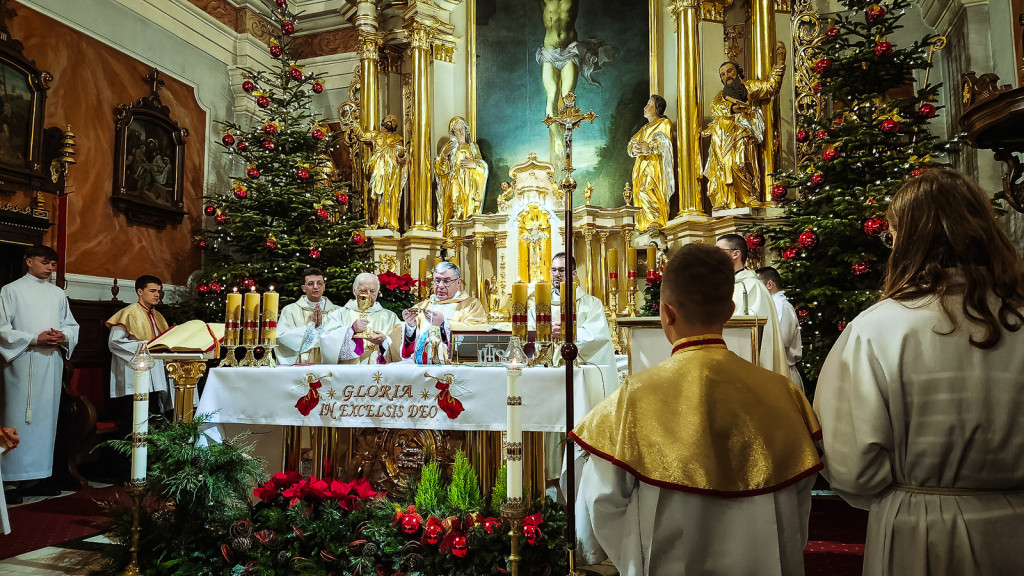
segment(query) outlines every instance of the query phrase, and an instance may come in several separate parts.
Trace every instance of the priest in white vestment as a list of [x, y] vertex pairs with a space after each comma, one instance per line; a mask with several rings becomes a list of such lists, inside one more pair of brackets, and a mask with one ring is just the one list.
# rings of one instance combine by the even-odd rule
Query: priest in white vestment
[[[565, 253], [561, 252], [552, 256], [551, 265], [552, 294], [551, 305], [552, 338], [557, 342], [561, 340], [562, 315], [560, 290], [571, 270], [575, 292], [575, 314], [576, 320], [574, 336], [579, 352], [578, 363], [594, 365], [600, 369], [600, 381], [586, 381], [586, 389], [601, 400], [618, 387], [619, 382], [610, 329], [600, 300], [584, 291], [577, 283], [575, 261], [567, 270]], [[564, 433], [550, 433], [544, 435], [546, 479], [559, 479], [564, 466]], [[528, 313], [528, 324], [531, 330], [536, 330], [536, 316], [535, 299], [531, 299], [531, 304]]]
[[835, 491], [852, 505], [869, 510], [863, 574], [875, 576], [967, 576], [1024, 574], [1024, 381], [1024, 277], [1018, 253], [995, 218], [987, 194], [964, 176], [949, 170], [931, 169], [906, 183], [892, 198], [887, 218], [895, 241], [886, 272], [885, 299], [864, 311], [848, 324], [825, 361], [817, 383], [814, 406], [823, 427], [825, 474]]
[[732, 312], [733, 271], [728, 258], [718, 249], [702, 244], [687, 244], [678, 249], [665, 267], [661, 292], [661, 323], [673, 349], [671, 358], [632, 376], [577, 424], [570, 436], [590, 455], [584, 468], [576, 504], [579, 547], [584, 564], [610, 559], [622, 576], [656, 575], [747, 576], [802, 576], [813, 482], [821, 465], [813, 439], [821, 433], [807, 399], [788, 379], [747, 362], [727, 349], [721, 333]]
[[25, 251], [28, 274], [0, 288], [0, 354], [3, 360], [3, 399], [0, 421], [7, 426], [17, 426], [22, 444], [21, 449], [10, 452], [1, 457], [5, 482], [41, 479], [51, 476], [63, 370], [63, 360], [70, 357], [78, 340], [79, 327], [71, 313], [68, 300], [63, 290], [48, 282], [58, 259], [56, 252], [46, 246], [32, 246]]
[[786, 377], [790, 377], [790, 370], [780, 332], [775, 307], [771, 295], [763, 284], [759, 281], [755, 272], [745, 268], [748, 250], [746, 240], [738, 234], [727, 234], [718, 238], [716, 245], [730, 257], [735, 271], [733, 299], [735, 306], [734, 316], [757, 316], [766, 320], [761, 339], [759, 359], [759, 365]]
[[[452, 330], [488, 330], [486, 311], [480, 300], [462, 292], [463, 283], [459, 266], [449, 261], [443, 261], [434, 266], [431, 296], [414, 307], [403, 311], [403, 322], [392, 331], [391, 338], [393, 344], [389, 349], [388, 362], [411, 361], [422, 364], [431, 363], [443, 363], [451, 359]], [[434, 345], [433, 354], [428, 352]]]
[[304, 270], [301, 289], [304, 294], [299, 300], [283, 307], [280, 312], [278, 321], [277, 342], [275, 353], [279, 363], [283, 365], [306, 364], [319, 364], [323, 362], [321, 355], [321, 338], [325, 331], [325, 320], [329, 314], [339, 308], [324, 297], [325, 285], [325, 277], [321, 269], [309, 267]]
[[780, 273], [773, 267], [767, 266], [758, 269], [756, 273], [758, 278], [765, 286], [771, 295], [778, 323], [778, 328], [789, 369], [789, 377], [800, 389], [805, 391], [801, 374], [796, 365], [802, 358], [802, 339], [798, 316], [793, 306], [788, 299], [783, 288]]
[[[162, 297], [162, 281], [154, 275], [143, 275], [136, 280], [135, 284], [138, 301], [122, 309], [107, 320], [106, 325], [110, 331], [108, 337], [108, 348], [112, 354], [110, 384], [110, 398], [118, 398], [134, 395], [134, 367], [131, 362], [141, 343], [151, 341], [168, 329], [168, 324], [160, 312], [155, 309]], [[155, 401], [160, 412], [167, 412], [173, 408], [173, 392], [165, 375], [163, 360], [156, 359], [150, 371], [151, 381], [151, 404]]]
[[[361, 364], [385, 364], [387, 351], [391, 344], [389, 334], [400, 321], [395, 313], [382, 307], [377, 301], [380, 289], [379, 278], [373, 273], [361, 273], [356, 278], [353, 285], [354, 298], [328, 315], [325, 330], [321, 340], [321, 353], [324, 363]], [[360, 311], [359, 300], [362, 296], [368, 305], [364, 311]]]

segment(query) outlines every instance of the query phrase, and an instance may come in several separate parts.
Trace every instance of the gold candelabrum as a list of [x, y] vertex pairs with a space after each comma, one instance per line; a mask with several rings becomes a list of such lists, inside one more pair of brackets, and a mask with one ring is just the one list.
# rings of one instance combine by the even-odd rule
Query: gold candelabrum
[[[262, 354], [256, 361], [256, 366], [263, 367], [276, 367], [276, 361], [274, 357], [273, 351], [276, 346], [277, 314], [275, 310], [273, 313], [264, 312], [262, 320], [261, 330]], [[258, 352], [260, 347], [254, 347], [254, 355]]]
[[537, 301], [535, 305], [536, 313], [536, 340], [534, 344], [534, 354], [529, 364], [531, 366], [543, 366], [548, 367], [556, 365], [554, 356], [555, 348], [555, 344], [552, 340], [552, 305], [548, 302]]
[[511, 551], [509, 558], [510, 571], [512, 576], [519, 576], [519, 563], [521, 559], [519, 552], [520, 539], [522, 535], [522, 520], [527, 515], [528, 507], [528, 502], [524, 497], [506, 499], [501, 505], [500, 509], [502, 516], [510, 523]]

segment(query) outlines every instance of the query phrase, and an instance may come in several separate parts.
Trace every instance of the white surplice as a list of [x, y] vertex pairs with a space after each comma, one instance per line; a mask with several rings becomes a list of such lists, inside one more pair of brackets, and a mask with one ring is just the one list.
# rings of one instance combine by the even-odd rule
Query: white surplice
[[[278, 322], [277, 341], [275, 353], [279, 363], [283, 365], [290, 365], [302, 363], [320, 363], [320, 339], [323, 334], [327, 315], [339, 308], [324, 297], [317, 303], [311, 303], [304, 294], [297, 302], [287, 305], [281, 309]], [[311, 319], [317, 304], [321, 308], [322, 317], [320, 326], [315, 326]]]
[[584, 564], [595, 564], [609, 558], [622, 576], [675, 576], [695, 574], [702, 576], [800, 576], [804, 574], [803, 550], [807, 540], [807, 524], [815, 475], [805, 478], [788, 487], [763, 495], [739, 498], [721, 498], [660, 488], [636, 479], [633, 475], [602, 458], [591, 456], [586, 460], [577, 498], [577, 533]]
[[[352, 363], [371, 364], [382, 363], [387, 351], [391, 344], [390, 335], [392, 330], [400, 321], [396, 313], [383, 308], [377, 301], [365, 312], [368, 323], [368, 330], [382, 332], [385, 336], [384, 342], [378, 347], [362, 338], [353, 338], [354, 334], [352, 324], [364, 314], [359, 309], [356, 300], [349, 300], [344, 306], [332, 311], [325, 322], [326, 326], [321, 337], [321, 354], [323, 363]], [[374, 346], [374, 350], [368, 350], [368, 346]]]
[[[65, 292], [49, 282], [27, 274], [0, 289], [0, 354], [3, 358], [4, 379], [0, 420], [6, 427], [17, 427], [22, 441], [19, 448], [2, 455], [5, 480], [15, 481], [45, 478], [51, 475], [63, 369], [63, 359], [70, 356], [77, 342], [79, 327], [72, 315]], [[50, 329], [55, 329], [65, 334], [65, 342], [56, 347], [36, 344], [38, 334]]]
[[801, 374], [795, 364], [802, 359], [802, 344], [800, 327], [798, 317], [794, 308], [785, 295], [784, 291], [780, 290], [771, 295], [777, 316], [780, 338], [784, 349], [789, 370], [789, 378], [803, 391], [804, 387]]
[[766, 323], [762, 335], [759, 358], [759, 366], [790, 378], [790, 371], [780, 333], [775, 307], [770, 293], [752, 270], [744, 269], [735, 273], [733, 300], [735, 305], [734, 316], [756, 316], [766, 318]]
[[[854, 506], [870, 509], [863, 574], [883, 576], [1024, 575], [1024, 554], [1020, 549], [1024, 532], [1024, 331], [1004, 332], [998, 345], [985, 351], [969, 345], [967, 329], [980, 332], [963, 318], [959, 300], [949, 303], [958, 316], [959, 330], [946, 336], [951, 326], [935, 301], [898, 302], [886, 299], [860, 314], [847, 326], [827, 358], [817, 384], [814, 407], [823, 428], [825, 472], [834, 490]], [[961, 490], [955, 494], [921, 493], [905, 486]]]
[[[139, 344], [144, 340], [134, 338], [129, 335], [125, 327], [120, 325], [110, 326], [108, 338], [108, 348], [112, 354], [110, 392], [111, 398], [134, 395], [135, 391], [134, 386], [135, 369], [131, 361], [138, 349]], [[163, 409], [167, 410], [173, 407], [173, 393], [166, 377], [163, 360], [155, 359], [150, 372], [151, 382], [150, 393], [158, 395]]]

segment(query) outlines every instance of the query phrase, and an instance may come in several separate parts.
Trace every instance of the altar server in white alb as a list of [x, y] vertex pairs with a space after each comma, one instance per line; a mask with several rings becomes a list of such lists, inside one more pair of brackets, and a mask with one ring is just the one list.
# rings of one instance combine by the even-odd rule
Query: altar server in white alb
[[[112, 354], [111, 365], [110, 398], [117, 398], [135, 395], [134, 384], [135, 369], [131, 362], [141, 343], [151, 341], [168, 329], [168, 324], [160, 312], [154, 308], [160, 303], [163, 292], [162, 282], [157, 276], [143, 275], [136, 280], [135, 285], [138, 301], [122, 309], [105, 322], [110, 331], [108, 337], [108, 347]], [[151, 381], [151, 404], [162, 414], [172, 409], [173, 393], [168, 384], [162, 360], [154, 360], [154, 365], [150, 371]]]
[[734, 316], [756, 316], [766, 319], [760, 347], [759, 365], [783, 376], [790, 377], [790, 369], [778, 324], [777, 315], [772, 297], [765, 286], [759, 281], [755, 272], [745, 267], [748, 254], [748, 247], [744, 238], [737, 234], [727, 234], [718, 238], [716, 245], [730, 257], [735, 273], [733, 299], [735, 306]]
[[327, 316], [338, 308], [324, 296], [325, 286], [325, 277], [321, 269], [309, 267], [303, 271], [303, 282], [300, 288], [304, 294], [299, 300], [282, 308], [278, 321], [277, 344], [275, 351], [279, 363], [283, 365], [304, 364], [318, 364], [323, 363], [320, 346]]
[[631, 377], [576, 425], [570, 436], [591, 455], [584, 467], [576, 504], [578, 537], [583, 558], [588, 564], [610, 559], [622, 576], [656, 575], [747, 576], [803, 576], [812, 486], [821, 464], [813, 439], [821, 432], [810, 406], [801, 391], [786, 378], [749, 363], [727, 349], [721, 333], [732, 312], [733, 271], [729, 259], [719, 249], [703, 244], [687, 244], [677, 250], [664, 269], [660, 305], [661, 325], [673, 346], [672, 357]]
[[[380, 289], [379, 277], [371, 273], [360, 273], [353, 282], [353, 292], [354, 298], [328, 315], [324, 333], [321, 338], [321, 352], [324, 363], [361, 364], [381, 364], [386, 362], [386, 353], [391, 344], [388, 335], [400, 321], [395, 313], [382, 307], [377, 301]], [[360, 298], [365, 302], [366, 310], [360, 310]]]
[[800, 389], [805, 390], [800, 372], [796, 365], [802, 359], [802, 340], [798, 316], [793, 306], [785, 295], [780, 274], [774, 267], [768, 266], [757, 269], [756, 274], [758, 278], [765, 286], [771, 295], [775, 309], [778, 327], [789, 368], [789, 377]]
[[863, 573], [875, 576], [954, 576], [1024, 574], [1024, 360], [1024, 274], [1017, 251], [997, 221], [987, 194], [965, 176], [951, 170], [932, 169], [910, 180], [892, 196], [887, 218], [895, 241], [887, 266], [883, 299], [850, 322], [827, 357], [816, 387], [814, 406], [823, 427], [825, 474], [835, 491], [854, 506], [869, 509]]
[[26, 249], [25, 260], [28, 270], [26, 275], [4, 286], [0, 292], [0, 353], [3, 359], [3, 401], [0, 420], [5, 426], [17, 426], [22, 447], [3, 455], [2, 466], [5, 482], [34, 480], [51, 477], [64, 358], [70, 357], [78, 340], [79, 327], [71, 313], [68, 300], [63, 290], [48, 282], [58, 259], [57, 253], [49, 247], [36, 245]]

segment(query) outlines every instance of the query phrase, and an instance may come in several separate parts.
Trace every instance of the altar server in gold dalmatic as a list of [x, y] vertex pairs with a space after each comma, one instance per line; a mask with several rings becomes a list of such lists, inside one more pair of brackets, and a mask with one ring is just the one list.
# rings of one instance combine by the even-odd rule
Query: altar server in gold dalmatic
[[392, 330], [400, 321], [395, 313], [382, 307], [377, 301], [380, 289], [379, 278], [373, 273], [361, 273], [356, 278], [353, 285], [354, 298], [328, 315], [324, 334], [321, 338], [321, 352], [324, 363], [358, 364], [385, 363], [387, 351], [391, 342], [388, 336]]
[[439, 223], [447, 235], [450, 220], [462, 220], [480, 212], [489, 168], [482, 158], [478, 146], [473, 142], [465, 120], [457, 116], [450, 121], [449, 128], [450, 139], [442, 149], [435, 161], [435, 169], [438, 182], [438, 195], [440, 216]]
[[725, 348], [721, 332], [732, 311], [733, 270], [728, 258], [719, 248], [693, 243], [679, 248], [664, 270], [660, 309], [661, 323], [674, 348], [671, 358], [631, 377], [585, 417], [570, 435], [590, 456], [583, 470], [577, 505], [577, 529], [584, 558], [589, 564], [609, 557], [622, 576], [698, 574], [709, 575], [802, 575], [812, 488], [817, 472], [822, 466], [813, 440], [821, 431], [805, 396], [786, 378], [750, 364]]
[[[112, 353], [111, 364], [110, 397], [117, 398], [134, 395], [134, 367], [131, 362], [141, 342], [149, 342], [168, 329], [168, 324], [160, 312], [155, 309], [162, 297], [162, 282], [157, 276], [143, 275], [136, 280], [135, 285], [138, 301], [122, 309], [107, 320], [106, 325], [110, 331], [108, 337], [108, 348]], [[156, 401], [159, 410], [164, 413], [172, 408], [173, 393], [166, 378], [162, 360], [154, 360], [154, 364], [150, 371], [152, 399]]]
[[301, 289], [304, 294], [299, 300], [286, 306], [280, 311], [277, 335], [276, 355], [281, 365], [306, 364], [322, 364], [320, 340], [325, 331], [325, 318], [338, 307], [324, 295], [325, 287], [325, 275], [320, 269], [311, 267], [304, 270]]
[[443, 358], [416, 357], [416, 349], [425, 350], [437, 345], [443, 345], [446, 357], [450, 358], [451, 330], [486, 329], [486, 311], [479, 300], [461, 291], [463, 284], [459, 267], [452, 262], [442, 261], [433, 269], [432, 295], [412, 308], [403, 311], [403, 322], [392, 330], [391, 341], [395, 344], [389, 348], [388, 362], [410, 360], [420, 363], [432, 363]]
[[641, 231], [665, 226], [668, 220], [668, 199], [675, 192], [673, 131], [671, 122], [664, 114], [666, 107], [666, 100], [658, 95], [652, 95], [643, 110], [644, 116], [649, 122], [631, 138], [626, 150], [630, 157], [636, 158], [632, 174], [633, 204], [640, 209], [636, 216], [636, 228]]

